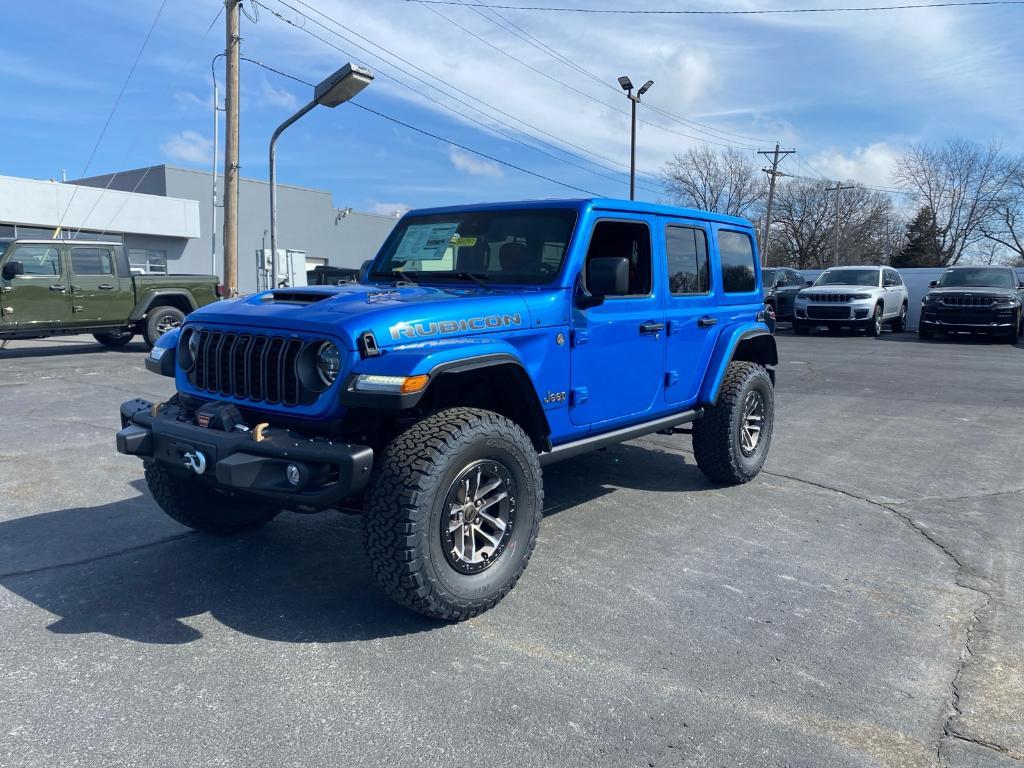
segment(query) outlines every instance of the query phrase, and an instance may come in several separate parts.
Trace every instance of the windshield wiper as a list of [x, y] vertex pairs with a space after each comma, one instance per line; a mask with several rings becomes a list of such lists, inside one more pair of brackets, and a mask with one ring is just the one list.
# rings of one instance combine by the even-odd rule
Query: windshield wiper
[[459, 279], [467, 279], [471, 280], [480, 286], [489, 289], [490, 287], [486, 280], [486, 276], [465, 271], [453, 272], [447, 274], [450, 276]]
[[379, 277], [383, 277], [395, 280], [396, 284], [405, 283], [414, 287], [418, 285], [415, 281], [408, 277], [406, 273], [396, 270], [391, 270], [389, 271], [375, 271], [370, 274], [370, 278]]

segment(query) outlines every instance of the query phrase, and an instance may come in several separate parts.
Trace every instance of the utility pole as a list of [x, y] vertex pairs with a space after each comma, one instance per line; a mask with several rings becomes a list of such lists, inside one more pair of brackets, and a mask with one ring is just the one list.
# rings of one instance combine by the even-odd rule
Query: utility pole
[[855, 188], [853, 186], [842, 186], [841, 182], [836, 182], [836, 186], [831, 190], [835, 192], [835, 213], [834, 236], [834, 266], [839, 266], [840, 234], [840, 196], [842, 191]]
[[225, 106], [226, 118], [225, 141], [223, 248], [224, 264], [223, 280], [228, 297], [238, 294], [237, 267], [238, 217], [238, 170], [239, 112], [239, 58], [240, 36], [239, 32], [241, 0], [224, 0], [226, 13], [226, 89]]
[[778, 170], [779, 163], [787, 156], [796, 152], [796, 150], [781, 150], [778, 141], [773, 151], [757, 151], [771, 162], [771, 167], [762, 169], [769, 176], [769, 190], [762, 239], [762, 265], [767, 267], [770, 247], [770, 229], [772, 221], [772, 211], [777, 177], [786, 175]]

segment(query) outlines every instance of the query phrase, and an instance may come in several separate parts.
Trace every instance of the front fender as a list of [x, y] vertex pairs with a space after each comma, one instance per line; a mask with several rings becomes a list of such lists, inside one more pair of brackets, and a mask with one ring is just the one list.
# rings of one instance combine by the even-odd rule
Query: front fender
[[715, 404], [729, 364], [735, 358], [736, 352], [741, 343], [765, 337], [770, 340], [762, 359], [755, 361], [767, 366], [777, 365], [778, 360], [775, 339], [765, 324], [754, 322], [734, 324], [723, 330], [718, 339], [708, 367], [708, 373], [701, 389], [699, 403], [709, 405]]

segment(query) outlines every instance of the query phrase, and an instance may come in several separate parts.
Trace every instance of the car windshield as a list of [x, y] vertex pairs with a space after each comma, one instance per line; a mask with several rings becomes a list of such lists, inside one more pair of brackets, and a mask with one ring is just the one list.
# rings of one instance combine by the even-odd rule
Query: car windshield
[[815, 286], [834, 285], [851, 285], [875, 287], [879, 286], [879, 269], [843, 269], [841, 270], [827, 270], [818, 277], [814, 284]]
[[448, 281], [526, 285], [543, 285], [551, 282], [561, 269], [577, 217], [575, 209], [539, 209], [535, 210], [459, 211], [449, 213], [407, 217], [401, 221], [383, 247], [370, 270], [370, 278], [408, 279], [415, 282]]
[[938, 287], [985, 287], [1016, 288], [1016, 281], [1014, 273], [1008, 269], [961, 268], [947, 270], [938, 281]]
[[773, 286], [775, 281], [777, 270], [773, 269], [763, 269], [762, 272], [762, 284], [766, 286]]

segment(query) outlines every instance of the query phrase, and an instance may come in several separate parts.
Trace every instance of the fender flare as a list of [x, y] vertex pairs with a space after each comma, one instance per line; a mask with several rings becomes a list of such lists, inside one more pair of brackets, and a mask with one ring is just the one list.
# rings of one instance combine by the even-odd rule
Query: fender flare
[[700, 393], [699, 402], [703, 405], [715, 405], [729, 364], [733, 361], [741, 344], [749, 345], [758, 352], [760, 359], [754, 360], [768, 368], [774, 382], [774, 373], [770, 368], [778, 363], [777, 346], [774, 335], [762, 323], [746, 323], [730, 327], [720, 335], [708, 367], [708, 372]]
[[135, 321], [141, 320], [158, 299], [171, 296], [184, 298], [190, 307], [190, 311], [194, 311], [199, 307], [191, 292], [186, 289], [169, 289], [149, 293], [144, 297], [143, 301], [137, 304], [128, 320]]

